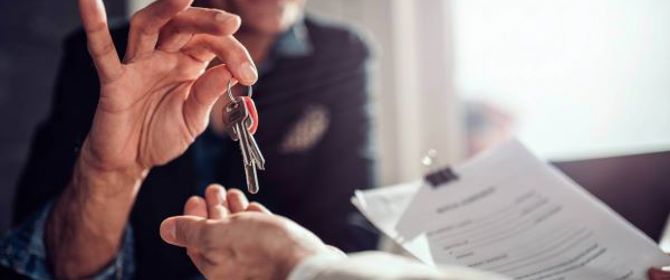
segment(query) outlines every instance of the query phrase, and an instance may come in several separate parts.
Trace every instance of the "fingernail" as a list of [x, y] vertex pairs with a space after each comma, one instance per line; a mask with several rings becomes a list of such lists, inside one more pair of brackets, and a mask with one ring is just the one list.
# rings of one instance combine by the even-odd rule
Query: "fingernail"
[[164, 225], [165, 230], [166, 229], [168, 236], [167, 236], [170, 241], [172, 241], [176, 239], [176, 227], [174, 222], [172, 221], [166, 221]]
[[229, 17], [225, 14], [223, 12], [220, 12], [215, 16], [215, 20], [220, 22], [224, 22], [228, 20]]
[[219, 199], [220, 203], [225, 205], [226, 201], [226, 192], [224, 188], [220, 187], [220, 190], [218, 194]]
[[244, 81], [249, 83], [253, 83], [257, 80], [258, 74], [256, 67], [248, 62], [245, 62], [241, 64], [239, 69], [241, 77]]

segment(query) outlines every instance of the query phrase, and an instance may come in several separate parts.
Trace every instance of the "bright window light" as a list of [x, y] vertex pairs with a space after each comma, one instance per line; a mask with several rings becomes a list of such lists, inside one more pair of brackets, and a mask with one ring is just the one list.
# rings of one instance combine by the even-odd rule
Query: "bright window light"
[[514, 116], [517, 135], [534, 150], [542, 156], [553, 159], [577, 158], [657, 150], [670, 150], [670, 0], [564, 0], [560, 1], [534, 0], [491, 1], [485, 0], [454, 0], [452, 5], [455, 57], [455, 83], [459, 94], [468, 100], [477, 100], [506, 110]]

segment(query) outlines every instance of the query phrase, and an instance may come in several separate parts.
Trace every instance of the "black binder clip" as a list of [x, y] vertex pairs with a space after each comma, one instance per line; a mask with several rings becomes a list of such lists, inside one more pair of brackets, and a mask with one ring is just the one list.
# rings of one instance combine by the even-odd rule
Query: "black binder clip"
[[[424, 178], [425, 181], [429, 183], [432, 187], [436, 187], [450, 182], [458, 179], [457, 174], [449, 167], [439, 169], [429, 172]], [[436, 165], [437, 159], [437, 151], [433, 149], [430, 149], [425, 156], [422, 161], [423, 165], [429, 168]]]
[[449, 167], [448, 167], [430, 173], [426, 175], [424, 179], [433, 187], [437, 187], [458, 179], [459, 178], [457, 174], [453, 172], [453, 170]]

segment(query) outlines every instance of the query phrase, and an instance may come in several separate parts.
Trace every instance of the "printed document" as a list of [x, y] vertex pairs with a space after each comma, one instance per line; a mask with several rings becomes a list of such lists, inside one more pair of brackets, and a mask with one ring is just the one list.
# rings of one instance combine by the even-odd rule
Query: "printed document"
[[535, 157], [518, 142], [510, 141], [465, 163], [452, 169], [457, 178], [434, 186], [422, 181], [390, 188], [385, 188], [357, 193], [354, 203], [374, 224], [418, 258], [429, 264], [457, 264], [492, 272], [523, 280], [564, 279], [606, 279], [610, 280], [645, 279], [647, 268], [670, 265], [670, 257], [666, 256], [653, 241], [601, 202], [560, 172]]

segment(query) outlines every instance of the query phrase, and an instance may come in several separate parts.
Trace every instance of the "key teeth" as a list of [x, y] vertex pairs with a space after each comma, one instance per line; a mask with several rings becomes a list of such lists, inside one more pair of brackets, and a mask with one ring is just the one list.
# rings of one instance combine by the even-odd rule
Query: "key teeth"
[[249, 166], [253, 166], [257, 168], [255, 169], [261, 170], [265, 170], [265, 164], [259, 161], [254, 159], [249, 164]]
[[256, 161], [256, 167], [260, 170], [265, 170], [265, 166], [264, 162], [262, 162]]

